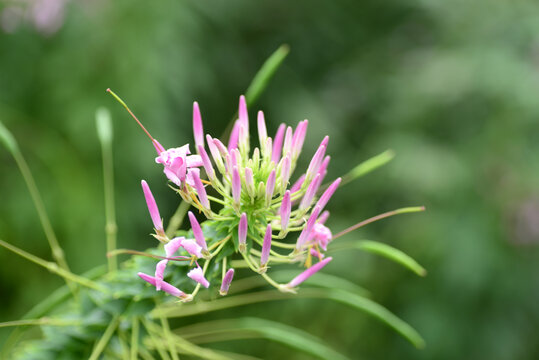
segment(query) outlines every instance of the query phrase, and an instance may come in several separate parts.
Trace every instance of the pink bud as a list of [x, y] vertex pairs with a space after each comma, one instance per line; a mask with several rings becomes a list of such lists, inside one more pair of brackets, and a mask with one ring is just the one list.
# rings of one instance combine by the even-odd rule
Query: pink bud
[[296, 248], [297, 250], [301, 250], [306, 241], [309, 237], [313, 227], [320, 212], [320, 207], [316, 206], [313, 210], [310, 217], [309, 218], [306, 225], [303, 229], [298, 239], [296, 244]]
[[198, 148], [199, 153], [201, 157], [202, 162], [207, 175], [210, 180], [215, 178], [215, 173], [213, 168], [209, 157], [206, 151], [203, 146], [199, 145]]
[[249, 133], [249, 129], [248, 114], [246, 101], [245, 96], [241, 95], [239, 101], [239, 111], [238, 109], [239, 121], [240, 123], [244, 128], [247, 134]]
[[237, 167], [236, 166], [233, 168], [232, 175], [232, 194], [234, 202], [239, 205], [240, 204], [241, 196], [241, 180], [239, 172]]
[[221, 156], [226, 158], [228, 156], [229, 152], [222, 142], [218, 139], [214, 138], [213, 141], [217, 148], [218, 148], [221, 155]]
[[[172, 285], [162, 280], [161, 285], [161, 289], [171, 295], [181, 298], [186, 298], [189, 296], [188, 295]], [[137, 275], [144, 280], [154, 286], [156, 286], [156, 278], [141, 272], [140, 271]]]
[[175, 237], [170, 241], [166, 244], [164, 246], [165, 251], [166, 255], [167, 258], [171, 258], [176, 251], [182, 246], [182, 242], [185, 241], [185, 237]]
[[321, 146], [325, 146], [327, 148], [329, 141], [329, 136], [325, 136], [322, 141], [320, 145]]
[[210, 135], [206, 135], [206, 139], [212, 156], [214, 160], [220, 171], [224, 171], [224, 166], [223, 162], [222, 157], [218, 148], [214, 141], [214, 139], [212, 139]]
[[257, 121], [258, 127], [259, 143], [261, 148], [263, 148], [265, 144], [267, 136], [267, 132], [265, 120], [264, 115], [262, 111], [258, 111]]
[[272, 229], [270, 224], [268, 224], [266, 230], [263, 243], [260, 262], [262, 269], [267, 264], [269, 257], [271, 246], [272, 233]]
[[155, 278], [156, 284], [155, 282], [156, 289], [157, 291], [161, 290], [161, 285], [163, 281], [164, 273], [164, 271], [168, 262], [168, 260], [161, 260], [156, 266], [155, 274]]
[[291, 127], [289, 125], [286, 130], [285, 138], [284, 139], [283, 152], [283, 156], [284, 156], [291, 153], [292, 147], [292, 143], [293, 131]]
[[266, 138], [265, 151], [263, 152], [264, 158], [271, 158], [272, 156], [273, 148], [272, 141], [273, 141], [271, 137], [268, 137]]
[[296, 159], [299, 155], [301, 152], [303, 146], [307, 131], [308, 124], [308, 120], [304, 120], [298, 124], [294, 133], [292, 144], [292, 158]]
[[206, 288], [208, 288], [210, 284], [208, 280], [204, 277], [203, 270], [198, 265], [197, 267], [188, 272], [187, 276], [193, 280], [200, 284]]
[[320, 167], [323, 160], [325, 154], [326, 148], [323, 144], [317, 150], [314, 155], [309, 165], [308, 169], [306, 173], [306, 177], [308, 180], [312, 178], [318, 171]]
[[237, 147], [239, 136], [240, 121], [239, 123], [238, 119], [235, 123], [230, 135], [228, 145], [228, 150], [230, 150]]
[[326, 156], [322, 162], [318, 172], [321, 176], [322, 180], [321, 179], [321, 183], [325, 177], [327, 173], [327, 168], [331, 159], [329, 155], [327, 156]]
[[323, 268], [329, 262], [332, 260], [332, 257], [329, 257], [315, 264], [300, 274], [287, 284], [287, 287], [292, 288], [297, 286], [308, 279], [310, 277]]
[[300, 204], [299, 209], [303, 210], [308, 208], [312, 202], [313, 199], [320, 185], [321, 179], [320, 173], [319, 175], [318, 173], [312, 181], [311, 181]]
[[247, 221], [247, 217], [246, 213], [242, 213], [239, 224], [238, 229], [238, 237], [239, 247], [241, 252], [245, 251], [246, 242], [248, 225]]
[[252, 169], [248, 167], [246, 167], [245, 170], [245, 182], [247, 190], [247, 191], [251, 197], [254, 197], [254, 178]]
[[302, 186], [305, 179], [305, 174], [302, 174], [298, 179], [292, 186], [290, 190], [290, 191], [292, 194], [300, 190]]
[[281, 221], [281, 227], [282, 231], [285, 231], [288, 226], [291, 210], [291, 205], [290, 192], [291, 191], [287, 190], [284, 195], [283, 198], [281, 205], [280, 211]]
[[203, 234], [201, 227], [193, 213], [189, 210], [188, 215], [192, 229], [195, 239], [197, 243], [203, 250], [207, 250], [207, 247], [204, 235]]
[[205, 209], [210, 210], [210, 205], [205, 188], [200, 178], [199, 173], [198, 171], [192, 171], [191, 173], [193, 178], [196, 191], [200, 200], [201, 205], [205, 208]]
[[148, 185], [145, 180], [142, 180], [141, 183], [143, 191], [149, 212], [155, 229], [158, 234], [164, 235], [164, 231], [161, 217], [160, 216], [159, 211], [152, 193]]
[[224, 296], [225, 295], [228, 293], [231, 282], [234, 276], [234, 268], [233, 270], [232, 268], [228, 270], [223, 278], [220, 290], [220, 295]]
[[337, 178], [326, 190], [322, 195], [317, 203], [317, 207], [319, 205], [322, 210], [326, 205], [335, 192], [341, 182], [342, 178]]
[[290, 155], [288, 154], [283, 158], [282, 162], [281, 171], [281, 187], [283, 190], [287, 188], [289, 179], [290, 177], [291, 166]]
[[278, 129], [274, 139], [273, 146], [272, 157], [272, 161], [276, 164], [277, 164], [281, 156], [281, 152], [283, 143], [283, 138], [286, 127], [285, 124], [281, 124]]
[[202, 121], [201, 115], [198, 103], [195, 101], [193, 104], [193, 127], [195, 143], [195, 144], [198, 150], [199, 145], [200, 146], [204, 147], [204, 137]]
[[276, 175], [275, 174], [275, 170], [272, 170], [269, 175], [266, 184], [266, 203], [269, 205], [273, 196], [275, 185], [275, 179]]

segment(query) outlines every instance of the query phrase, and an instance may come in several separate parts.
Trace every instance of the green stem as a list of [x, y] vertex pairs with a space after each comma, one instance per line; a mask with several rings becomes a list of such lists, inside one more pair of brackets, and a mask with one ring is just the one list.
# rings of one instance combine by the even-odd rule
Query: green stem
[[167, 353], [163, 350], [161, 346], [159, 346], [159, 342], [155, 336], [154, 330], [145, 318], [141, 318], [141, 320], [150, 337], [152, 343], [153, 343], [154, 347], [158, 352], [161, 358], [161, 359], [166, 360], [170, 360], [170, 359]]
[[[117, 229], [115, 209], [114, 190], [114, 177], [113, 164], [112, 141], [113, 132], [110, 117], [110, 113], [104, 109], [99, 109], [96, 114], [96, 120], [98, 132], [98, 137], [101, 143], [103, 171], [104, 187], [105, 214], [106, 222], [105, 228], [107, 247], [107, 252], [110, 253], [116, 249], [117, 237]], [[116, 257], [108, 257], [107, 261], [108, 263], [109, 272], [117, 271], [117, 261]]]
[[131, 348], [130, 359], [133, 360], [137, 360], [138, 349], [139, 341], [139, 325], [140, 323], [138, 318], [137, 317], [133, 317], [132, 322], [131, 343]]
[[367, 219], [352, 226], [344, 230], [333, 236], [332, 241], [344, 235], [361, 227], [376, 221], [392, 216], [401, 214], [418, 212], [425, 211], [425, 206], [418, 206], [416, 207], [408, 207], [395, 210], [380, 214], [371, 218]]
[[[161, 315], [162, 316], [159, 316], [166, 340], [171, 355], [173, 360], [179, 360], [179, 358], [177, 352], [174, 347], [174, 343], [170, 329], [169, 322], [168, 324], [168, 319]], [[157, 297], [156, 300], [156, 306], [160, 305], [159, 299]]]
[[[55, 233], [52, 227], [40, 194], [29, 168], [22, 154], [17, 147], [11, 152], [25, 181], [38, 214], [39, 218], [47, 239], [54, 259], [62, 269], [68, 272], [70, 271], [66, 261], [64, 252], [59, 244]], [[76, 293], [76, 287], [66, 278], [67, 283], [71, 291], [75, 295]]]
[[75, 326], [80, 325], [80, 321], [71, 321], [59, 319], [56, 319], [44, 317], [39, 319], [32, 319], [20, 320], [4, 322], [0, 323], [0, 328], [7, 327], [30, 326], [44, 326], [42, 325], [51, 326]]
[[112, 320], [108, 327], [106, 329], [102, 336], [96, 344], [88, 360], [97, 360], [103, 351], [110, 340], [119, 323], [119, 317], [117, 314]]
[[3, 241], [4, 240], [0, 240], [0, 246], [1, 246], [32, 262], [41, 266], [65, 279], [69, 283], [77, 283], [84, 286], [100, 291], [104, 292], [108, 292], [108, 290], [102, 286], [95, 282], [86, 278], [79, 276], [68, 271], [60, 267], [54, 262], [49, 262], [44, 260], [21, 249]]

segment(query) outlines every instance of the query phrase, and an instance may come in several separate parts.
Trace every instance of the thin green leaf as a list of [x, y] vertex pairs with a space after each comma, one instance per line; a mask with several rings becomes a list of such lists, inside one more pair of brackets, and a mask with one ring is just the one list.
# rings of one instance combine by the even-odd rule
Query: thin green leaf
[[348, 305], [365, 312], [387, 324], [413, 344], [416, 348], [423, 348], [425, 345], [425, 341], [417, 331], [408, 324], [396, 316], [387, 309], [375, 302], [369, 299], [346, 291], [337, 290], [328, 293], [328, 297], [335, 301]]
[[415, 273], [420, 276], [425, 276], [427, 273], [426, 269], [424, 268], [411, 257], [400, 250], [395, 248], [391, 246], [380, 242], [372, 241], [365, 241], [355, 242], [351, 247], [379, 255], [389, 259], [407, 268]]
[[18, 151], [18, 147], [17, 143], [15, 139], [9, 130], [5, 127], [1, 121], [0, 122], [0, 140], [8, 150], [9, 151], [13, 154], [17, 152]]
[[343, 176], [343, 180], [341, 186], [373, 171], [382, 166], [386, 164], [394, 158], [395, 154], [392, 150], [387, 150], [382, 153], [370, 158], [367, 160], [354, 167], [350, 172]]
[[222, 320], [199, 324], [185, 328], [177, 330], [182, 336], [195, 342], [198, 343], [197, 339], [203, 342], [215, 342], [211, 339], [217, 339], [217, 341], [260, 337], [277, 342], [318, 358], [325, 359], [346, 359], [348, 358], [324, 344], [322, 340], [297, 328], [280, 323], [263, 319], [246, 317], [244, 318]]
[[245, 94], [247, 103], [249, 105], [254, 103], [259, 97], [265, 89], [273, 76], [288, 54], [289, 52], [289, 45], [281, 45], [264, 63], [253, 79]]
[[331, 290], [325, 289], [303, 288], [295, 295], [281, 293], [274, 291], [263, 291], [255, 293], [226, 297], [208, 302], [198, 302], [194, 304], [186, 306], [163, 306], [152, 311], [151, 316], [181, 317], [188, 316], [240, 306], [268, 301], [276, 300], [306, 298], [316, 298], [329, 299], [352, 306], [369, 314], [384, 322], [406, 338], [416, 347], [421, 348], [424, 346], [424, 341], [418, 333], [409, 325], [397, 317], [384, 307], [365, 297], [348, 291], [335, 289]]

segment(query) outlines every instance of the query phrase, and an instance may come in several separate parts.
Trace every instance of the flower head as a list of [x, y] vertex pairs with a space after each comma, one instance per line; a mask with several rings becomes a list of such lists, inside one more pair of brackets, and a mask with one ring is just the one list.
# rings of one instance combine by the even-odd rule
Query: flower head
[[[234, 272], [233, 268], [226, 271], [227, 260], [243, 261], [247, 267], [262, 274], [273, 285], [284, 291], [290, 291], [329, 262], [332, 258], [324, 258], [323, 254], [332, 238], [331, 231], [324, 223], [328, 215], [323, 210], [340, 183], [340, 179], [335, 180], [318, 198], [330, 159], [325, 153], [330, 139], [326, 136], [312, 156], [307, 169], [295, 175], [298, 157], [302, 153], [308, 126], [308, 120], [299, 121], [295, 129], [282, 123], [278, 128], [274, 138], [269, 136], [265, 118], [262, 112], [257, 113], [258, 144], [252, 144], [249, 137], [249, 118], [246, 99], [240, 96], [238, 115], [226, 146], [219, 140], [203, 133], [203, 126], [198, 103], [193, 104], [193, 130], [197, 155], [190, 155], [189, 145], [165, 150], [157, 141], [153, 142], [159, 155], [155, 162], [163, 164], [166, 177], [178, 187], [177, 191], [183, 199], [205, 216], [208, 220], [203, 230], [193, 211], [187, 213], [195, 240], [178, 237], [166, 242], [165, 250], [168, 260], [182, 248], [192, 259], [187, 276], [199, 284], [196, 288], [210, 286], [206, 271], [223, 271], [220, 294], [227, 294]], [[279, 285], [271, 279], [271, 274], [265, 274], [271, 265], [301, 262], [308, 267], [306, 271], [286, 285]], [[166, 291], [166, 283], [163, 279], [167, 259], [157, 264], [156, 275], [153, 282]], [[156, 229], [163, 229], [157, 211], [150, 210]], [[205, 263], [202, 268], [196, 263], [202, 256]], [[313, 255], [321, 261], [311, 266]]]

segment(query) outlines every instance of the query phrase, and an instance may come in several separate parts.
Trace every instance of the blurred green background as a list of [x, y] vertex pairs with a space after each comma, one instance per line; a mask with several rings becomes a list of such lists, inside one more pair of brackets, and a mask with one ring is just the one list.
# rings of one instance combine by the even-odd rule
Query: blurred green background
[[[321, 301], [303, 300], [247, 306], [240, 313], [294, 324], [318, 336], [352, 359], [539, 359], [539, 91], [539, 5], [532, 0], [424, 1], [253, 1], [95, 1], [33, 0], [0, 2], [0, 119], [15, 134], [38, 183], [50, 216], [73, 271], [80, 273], [105, 262], [103, 191], [100, 150], [93, 116], [100, 105], [112, 111], [115, 130], [114, 154], [119, 246], [141, 250], [155, 244], [149, 235], [151, 224], [140, 187], [142, 177], [150, 183], [165, 219], [172, 214], [180, 199], [169, 190], [160, 167], [154, 163], [154, 150], [140, 129], [105, 91], [109, 86], [123, 97], [154, 136], [168, 148], [192, 141], [191, 101], [199, 101], [206, 131], [220, 135], [237, 107], [237, 101], [264, 60], [282, 43], [290, 44], [291, 53], [252, 111], [264, 109], [271, 133], [281, 121], [295, 124], [306, 117], [310, 120], [304, 163], [324, 134], [330, 134], [330, 177], [340, 176], [357, 163], [391, 147], [398, 156], [385, 167], [340, 189], [330, 204], [330, 227], [336, 232], [360, 220], [401, 206], [426, 205], [428, 212], [386, 219], [338, 240], [370, 239], [386, 242], [408, 252], [429, 270], [424, 279], [386, 260], [358, 252], [335, 254], [335, 260], [327, 269], [373, 291], [373, 298], [413, 325], [427, 340], [427, 348], [419, 351], [378, 321], [344, 306]], [[49, 260], [50, 252], [28, 192], [11, 156], [2, 148], [0, 154], [0, 238]], [[62, 283], [60, 279], [0, 248], [0, 321], [16, 320]], [[234, 342], [236, 352], [255, 346], [269, 358], [295, 358], [288, 349], [269, 342]], [[235, 315], [223, 312], [207, 315], [206, 319]], [[0, 344], [9, 332], [1, 329]]]

